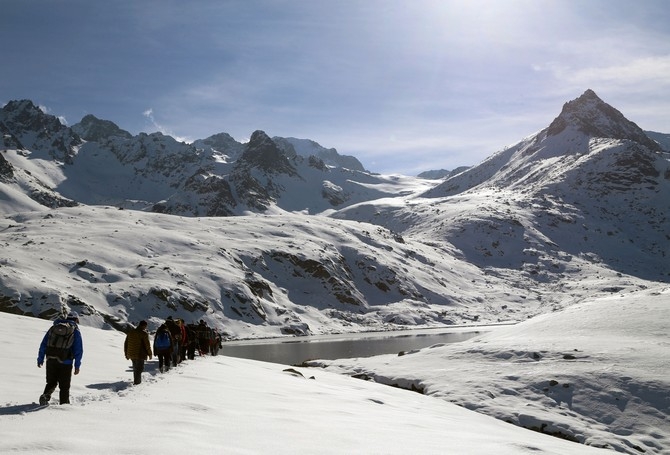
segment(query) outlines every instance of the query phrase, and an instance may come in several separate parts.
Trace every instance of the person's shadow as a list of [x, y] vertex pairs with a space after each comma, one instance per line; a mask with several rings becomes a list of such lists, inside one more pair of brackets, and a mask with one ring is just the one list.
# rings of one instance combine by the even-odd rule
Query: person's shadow
[[132, 384], [127, 381], [117, 381], [117, 382], [90, 384], [86, 385], [87, 388], [98, 390], [109, 390], [114, 392], [118, 392], [126, 389]]
[[27, 404], [13, 405], [4, 407], [0, 407], [0, 415], [21, 415], [28, 412], [31, 412], [46, 408], [48, 406], [43, 406], [36, 403], [30, 403], [32, 404]]
[[[22, 404], [0, 407], [0, 416], [5, 415], [21, 415], [25, 413], [37, 411], [48, 407], [34, 402], [27, 404]], [[114, 392], [119, 392], [130, 387], [131, 383], [127, 381], [119, 381], [113, 382], [91, 384], [86, 385], [87, 388], [98, 390], [108, 390]]]

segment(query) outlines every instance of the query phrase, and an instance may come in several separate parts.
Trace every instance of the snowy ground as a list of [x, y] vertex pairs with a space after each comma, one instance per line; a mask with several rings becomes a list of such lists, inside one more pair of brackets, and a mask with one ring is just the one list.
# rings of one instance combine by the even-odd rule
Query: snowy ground
[[[73, 377], [72, 404], [33, 411], [44, 384], [44, 370], [36, 367], [38, 343], [49, 326], [48, 321], [0, 313], [0, 321], [5, 328], [0, 334], [0, 341], [5, 349], [0, 379], [0, 453], [98, 454], [197, 453], [255, 454], [259, 453], [374, 454], [585, 454], [609, 452], [530, 431], [460, 407], [441, 399], [352, 378], [318, 369], [294, 368], [305, 376], [286, 371], [286, 366], [225, 357], [199, 357], [161, 375], [157, 373], [155, 361], [150, 361], [141, 386], [131, 386], [131, 372], [122, 352], [123, 334], [82, 326], [85, 350], [81, 373]], [[474, 380], [482, 381], [490, 375], [488, 363], [483, 362]], [[406, 358], [427, 358], [420, 371], [430, 372], [434, 358], [415, 355]]]
[[670, 287], [653, 289], [586, 301], [556, 312], [539, 316], [514, 326], [500, 328], [491, 333], [456, 344], [438, 345], [402, 356], [385, 355], [372, 358], [312, 362], [313, 365], [328, 366], [327, 370], [371, 378], [378, 382], [422, 390], [426, 394], [526, 427], [540, 428], [549, 433], [558, 433], [592, 446], [610, 448], [624, 453], [670, 454], [670, 339], [668, 335], [670, 316]]

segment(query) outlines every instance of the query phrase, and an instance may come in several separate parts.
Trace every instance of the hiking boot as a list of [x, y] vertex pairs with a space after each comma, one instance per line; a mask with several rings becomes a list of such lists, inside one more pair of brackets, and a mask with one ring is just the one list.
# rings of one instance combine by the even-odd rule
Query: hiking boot
[[39, 404], [43, 406], [47, 405], [49, 404], [50, 396], [49, 396], [42, 394], [39, 398]]

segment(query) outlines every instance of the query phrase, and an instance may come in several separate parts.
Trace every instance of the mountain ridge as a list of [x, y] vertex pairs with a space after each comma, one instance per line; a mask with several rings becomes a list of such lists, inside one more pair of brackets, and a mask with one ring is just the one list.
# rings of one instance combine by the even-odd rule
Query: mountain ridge
[[[80, 308], [88, 324], [122, 329], [141, 306], [151, 305], [158, 314], [203, 319], [224, 327], [230, 339], [520, 320], [597, 295], [622, 292], [669, 280], [667, 261], [670, 165], [662, 147], [639, 142], [639, 128], [589, 92], [578, 103], [570, 102], [547, 128], [493, 155], [480, 164], [440, 181], [378, 174], [330, 166], [315, 154], [307, 158], [259, 129], [245, 145], [222, 133], [190, 145], [156, 132], [128, 138], [117, 126], [88, 118], [87, 124], [106, 128], [69, 128], [54, 125], [53, 131], [33, 131], [3, 110], [4, 149], [0, 154], [0, 192], [8, 202], [1, 205], [6, 223], [0, 234], [6, 257], [0, 264], [0, 307], [5, 311], [49, 317], [64, 308]], [[30, 275], [33, 261], [47, 261], [54, 274], [46, 278]], [[46, 125], [53, 120], [28, 119], [27, 125]], [[22, 105], [40, 116], [33, 103]], [[599, 137], [611, 131], [616, 138]]]

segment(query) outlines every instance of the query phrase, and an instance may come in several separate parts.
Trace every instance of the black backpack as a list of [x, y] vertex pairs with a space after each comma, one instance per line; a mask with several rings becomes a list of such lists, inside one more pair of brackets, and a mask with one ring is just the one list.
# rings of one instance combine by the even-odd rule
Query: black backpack
[[72, 351], [74, 340], [75, 325], [65, 322], [60, 322], [49, 328], [47, 341], [46, 354], [46, 358], [55, 358], [62, 362], [62, 361], [75, 358]]

